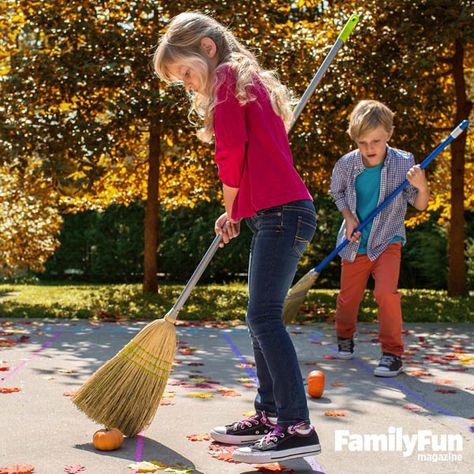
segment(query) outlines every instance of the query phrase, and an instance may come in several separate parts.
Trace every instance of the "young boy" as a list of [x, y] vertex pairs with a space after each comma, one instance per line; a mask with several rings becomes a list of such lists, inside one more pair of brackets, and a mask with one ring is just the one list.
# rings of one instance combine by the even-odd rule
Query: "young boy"
[[[375, 283], [374, 295], [378, 308], [379, 332], [382, 354], [380, 361], [374, 372], [375, 376], [392, 377], [397, 375], [403, 370], [401, 356], [403, 351], [400, 295], [397, 290], [402, 246], [406, 240], [404, 221], [408, 203], [420, 210], [426, 209], [430, 195], [424, 172], [415, 162], [412, 154], [387, 146], [393, 131], [393, 112], [382, 103], [372, 100], [365, 100], [358, 103], [351, 115], [348, 133], [358, 147], [338, 160], [332, 173], [330, 193], [344, 218], [338, 237], [338, 244], [346, 238], [351, 242], [339, 253], [342, 258], [341, 287], [337, 300], [336, 315], [336, 329], [338, 340], [338, 357], [342, 359], [352, 359], [354, 350], [353, 336], [355, 332], [359, 306], [363, 296], [369, 276], [373, 276]], [[354, 229], [406, 178], [410, 183], [362, 232], [353, 233]]]

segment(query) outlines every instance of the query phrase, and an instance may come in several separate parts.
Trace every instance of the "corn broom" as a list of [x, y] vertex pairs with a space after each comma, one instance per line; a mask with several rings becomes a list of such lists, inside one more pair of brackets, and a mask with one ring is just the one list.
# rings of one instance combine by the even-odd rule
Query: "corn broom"
[[[176, 350], [176, 336], [175, 323], [179, 312], [218, 248], [222, 236], [217, 235], [191, 277], [172, 309], [161, 319], [151, 322], [119, 352], [95, 372], [80, 388], [72, 398], [73, 403], [92, 420], [109, 428], [116, 428], [129, 437], [135, 436], [151, 423], [158, 407], [169, 377]], [[327, 69], [358, 21], [358, 16], [354, 14], [350, 18], [304, 93], [293, 113], [292, 128]]]

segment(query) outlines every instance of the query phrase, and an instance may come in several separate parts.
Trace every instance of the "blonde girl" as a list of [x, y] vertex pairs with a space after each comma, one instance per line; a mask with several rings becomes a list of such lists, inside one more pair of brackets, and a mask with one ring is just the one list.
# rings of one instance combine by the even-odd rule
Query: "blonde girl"
[[299, 259], [313, 236], [316, 228], [316, 217], [312, 197], [294, 167], [287, 134], [292, 115], [291, 94], [272, 72], [262, 69], [255, 56], [240, 43], [229, 30], [209, 16], [196, 12], [185, 12], [172, 19], [154, 54], [154, 68], [161, 79], [169, 83], [181, 83], [189, 92], [192, 104], [191, 109], [202, 121], [199, 138], [215, 144], [215, 159], [223, 189], [225, 212], [215, 221], [215, 233], [222, 236], [222, 246], [239, 235], [242, 218], [254, 233], [251, 244], [248, 277], [249, 296], [246, 317], [255, 357], [258, 386], [255, 402], [256, 415], [227, 425], [214, 427], [210, 433], [214, 440], [225, 443], [243, 445], [232, 454], [235, 460], [248, 463], [265, 463], [312, 455], [320, 452], [319, 438], [310, 421], [304, 386], [294, 346], [282, 320], [283, 302], [295, 274]]

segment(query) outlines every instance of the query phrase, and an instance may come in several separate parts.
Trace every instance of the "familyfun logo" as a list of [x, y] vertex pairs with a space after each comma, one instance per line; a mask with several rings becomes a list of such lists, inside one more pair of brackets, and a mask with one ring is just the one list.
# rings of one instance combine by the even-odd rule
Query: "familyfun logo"
[[372, 434], [364, 434], [352, 433], [348, 430], [335, 430], [335, 452], [346, 450], [353, 452], [400, 452], [405, 457], [412, 456], [416, 450], [419, 461], [442, 462], [462, 461], [463, 457], [460, 453], [463, 449], [463, 437], [459, 434], [435, 434], [430, 430], [419, 430], [414, 434], [404, 434], [403, 428], [390, 426], [386, 433]]

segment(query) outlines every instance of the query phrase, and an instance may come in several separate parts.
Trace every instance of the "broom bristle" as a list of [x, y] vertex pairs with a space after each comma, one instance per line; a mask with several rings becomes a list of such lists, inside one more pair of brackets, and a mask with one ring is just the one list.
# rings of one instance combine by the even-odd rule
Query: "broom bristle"
[[78, 408], [94, 421], [108, 428], [117, 428], [129, 437], [134, 436], [150, 424], [158, 407], [170, 373], [176, 350], [176, 332], [174, 324], [165, 319], [159, 319], [148, 324], [116, 355], [96, 371], [81, 387], [72, 399]]
[[314, 284], [319, 275], [314, 269], [303, 276], [289, 291], [284, 303], [283, 312], [283, 320], [285, 324], [290, 324], [296, 317], [300, 308], [304, 301], [309, 290]]

